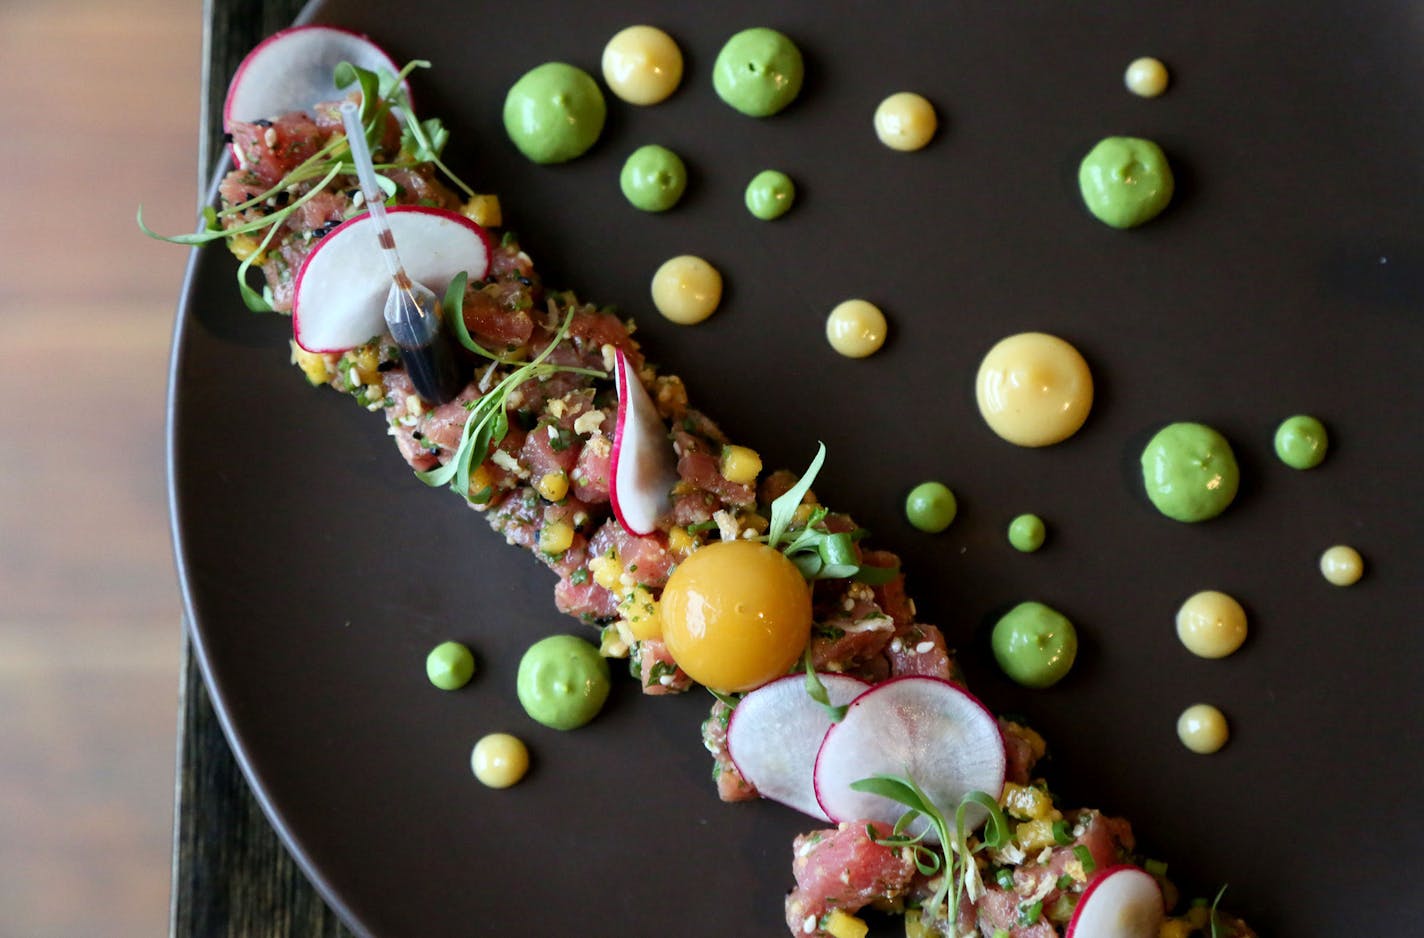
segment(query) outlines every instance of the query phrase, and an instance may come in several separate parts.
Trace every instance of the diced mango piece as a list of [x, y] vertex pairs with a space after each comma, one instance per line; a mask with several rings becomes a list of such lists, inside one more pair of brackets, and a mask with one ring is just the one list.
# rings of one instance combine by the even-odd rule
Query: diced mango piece
[[836, 908], [826, 915], [822, 923], [822, 929], [834, 938], [864, 938], [868, 933], [868, 925], [865, 921]]
[[1005, 784], [1000, 803], [1006, 813], [1020, 820], [1057, 820], [1061, 815], [1054, 808], [1051, 798], [1040, 788], [1010, 782]]
[[683, 527], [674, 527], [668, 533], [668, 546], [671, 551], [684, 554], [694, 549], [697, 543], [696, 538]]
[[589, 563], [589, 568], [597, 585], [609, 591], [618, 591], [620, 584], [620, 580], [623, 573], [623, 567], [620, 561], [609, 552], [591, 559]]
[[538, 539], [539, 550], [547, 554], [561, 554], [572, 545], [574, 534], [574, 528], [566, 522], [558, 521], [546, 524], [541, 528]]
[[1047, 847], [1051, 847], [1056, 845], [1052, 822], [1046, 819], [1028, 821], [1017, 825], [1015, 831], [1015, 838], [1021, 848], [1030, 855]]
[[291, 362], [301, 368], [310, 384], [315, 386], [327, 383], [335, 372], [336, 357], [304, 350], [293, 339], [291, 343]]
[[567, 476], [562, 470], [544, 474], [535, 484], [535, 487], [544, 498], [552, 502], [557, 502], [563, 499], [568, 493], [569, 481]]
[[637, 641], [662, 638], [662, 625], [657, 602], [645, 587], [638, 585], [628, 592], [627, 596], [620, 606], [623, 617], [628, 624], [628, 630]]
[[484, 227], [500, 227], [502, 223], [502, 213], [498, 196], [491, 194], [477, 194], [470, 197], [462, 209], [462, 213], [476, 223]]
[[265, 258], [261, 256], [256, 256], [260, 246], [260, 241], [248, 234], [237, 234], [229, 237], [227, 242], [230, 252], [240, 261], [247, 261], [250, 257], [253, 264], [260, 264], [264, 262]]
[[1189, 924], [1181, 919], [1173, 919], [1164, 922], [1159, 929], [1158, 938], [1189, 938], [1192, 930]]
[[762, 469], [762, 462], [758, 453], [750, 448], [736, 445], [728, 445], [723, 447], [720, 460], [719, 471], [728, 481], [739, 484], [753, 484]]

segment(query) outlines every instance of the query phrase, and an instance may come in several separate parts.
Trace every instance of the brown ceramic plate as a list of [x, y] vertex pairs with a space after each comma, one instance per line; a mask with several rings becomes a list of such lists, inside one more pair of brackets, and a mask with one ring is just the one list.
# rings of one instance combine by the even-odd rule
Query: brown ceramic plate
[[[685, 377], [701, 405], [774, 466], [803, 467], [823, 439], [831, 457], [816, 489], [904, 556], [922, 617], [945, 628], [975, 688], [994, 708], [1023, 715], [1050, 738], [1052, 784], [1066, 799], [1130, 817], [1148, 856], [1165, 858], [1190, 897], [1230, 884], [1227, 903], [1267, 935], [1405, 934], [1424, 918], [1424, 891], [1409, 883], [1424, 825], [1414, 797], [1419, 776], [1424, 538], [1419, 483], [1424, 376], [1424, 20], [1411, 5], [1325, 3], [723, 4], [387, 3], [332, 0], [317, 17], [371, 34], [398, 59], [432, 60], [414, 80], [420, 108], [450, 125], [449, 163], [478, 188], [494, 191], [548, 280], [635, 315], [651, 358]], [[513, 695], [517, 658], [535, 638], [581, 627], [553, 611], [550, 575], [452, 498], [413, 479], [375, 416], [306, 383], [287, 362], [287, 322], [243, 311], [225, 252], [211, 247], [194, 261], [175, 352], [171, 460], [183, 577], [200, 658], [240, 760], [277, 826], [328, 897], [357, 930], [380, 935], [492, 934], [779, 935], [792, 836], [810, 824], [775, 804], [719, 804], [697, 730], [710, 698], [645, 699], [624, 679], [597, 723], [567, 735], [532, 724]], [[635, 22], [657, 23], [678, 38], [688, 61], [684, 87], [666, 104], [641, 110], [612, 100], [605, 137], [587, 157], [557, 168], [525, 163], [501, 132], [503, 93], [526, 68], [556, 58], [597, 71], [604, 40]], [[1000, 442], [977, 417], [971, 386], [979, 358], [1001, 336], [1044, 329], [1073, 341], [1095, 369], [1099, 396], [1085, 429], [1063, 445], [1028, 451]], [[1143, 496], [1136, 456], [1157, 427], [1182, 418], [1211, 422], [1232, 440], [1244, 472], [1239, 499], [1221, 519], [1190, 527], [1158, 516]], [[1100, 136], [1127, 133], [1156, 138], [1173, 159], [1180, 190], [1168, 213], [1136, 232], [1114, 232], [1086, 215], [1076, 192], [1076, 162]], [[809, 74], [800, 101], [773, 120], [750, 120], [717, 101], [708, 76], [722, 39], [748, 25], [776, 25], [801, 43]], [[1019, 689], [998, 676], [986, 648], [996, 615], [1029, 597], [1056, 605], [1079, 625], [1084, 651], [1071, 677], [1049, 692]], [[711, 259], [729, 284], [722, 310], [698, 328], [673, 327], [650, 311], [648, 278], [663, 258], [688, 251]], [[1237, 595], [1252, 618], [1247, 646], [1224, 661], [1196, 660], [1173, 637], [1176, 605], [1204, 587]], [[679, 150], [693, 175], [684, 204], [659, 217], [624, 204], [615, 181], [623, 157], [647, 141]], [[943, 116], [940, 136], [921, 153], [895, 154], [874, 140], [869, 117], [881, 97], [908, 88], [929, 96]], [[821, 337], [826, 311], [852, 295], [881, 303], [894, 325], [888, 347], [865, 362], [838, 358]], [[527, 739], [536, 763], [525, 783], [502, 793], [480, 787], [467, 768], [472, 742], [495, 729]], [[1301, 411], [1326, 421], [1334, 447], [1321, 468], [1299, 473], [1276, 461], [1270, 441], [1279, 420]], [[905, 491], [927, 478], [944, 479], [961, 495], [961, 517], [939, 537], [915, 533], [900, 514]], [[1211, 758], [1188, 754], [1174, 737], [1177, 713], [1197, 700], [1219, 704], [1234, 727], [1230, 746]], [[426, 649], [448, 637], [469, 642], [481, 661], [476, 681], [458, 694], [434, 691], [422, 672]], [[802, 195], [790, 216], [762, 224], [741, 207], [745, 181], [767, 166], [790, 172]], [[1122, 88], [1123, 67], [1142, 53], [1164, 58], [1174, 78], [1165, 98], [1138, 100]], [[1321, 549], [1342, 541], [1361, 549], [1368, 576], [1349, 590], [1327, 586], [1315, 567]], [[1029, 510], [1048, 519], [1051, 541], [1039, 555], [1016, 555], [1004, 538], [1008, 519]]]

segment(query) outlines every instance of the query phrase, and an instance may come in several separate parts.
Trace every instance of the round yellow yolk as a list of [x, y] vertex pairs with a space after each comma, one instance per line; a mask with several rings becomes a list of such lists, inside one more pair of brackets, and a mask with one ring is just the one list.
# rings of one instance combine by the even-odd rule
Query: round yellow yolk
[[713, 313], [720, 302], [722, 290], [722, 279], [720, 273], [702, 258], [690, 255], [682, 255], [666, 261], [654, 275], [651, 288], [654, 305], [663, 316], [676, 323], [689, 325], [701, 322]]
[[750, 690], [786, 673], [802, 653], [809, 639], [812, 616], [810, 587], [794, 564], [782, 553], [761, 543], [750, 541], [715, 542], [695, 551], [675, 569], [664, 588], [659, 605], [665, 645], [680, 668], [698, 683], [729, 693]]
[[874, 115], [874, 126], [879, 140], [888, 147], [902, 151], [911, 151], [921, 149], [930, 142], [937, 128], [937, 118], [932, 104], [921, 95], [911, 92], [901, 92], [892, 95], [881, 102]]
[[1206, 658], [1220, 658], [1230, 655], [1240, 647], [1247, 635], [1247, 619], [1244, 610], [1232, 596], [1216, 591], [1202, 591], [1188, 598], [1179, 609], [1176, 620], [1178, 637], [1186, 648], [1194, 654]]
[[1075, 348], [1064, 340], [1044, 333], [1023, 333], [1003, 339], [992, 348], [981, 364], [976, 381], [976, 395], [981, 414], [992, 430], [1003, 439], [1020, 446], [1039, 447], [1057, 443], [1074, 434], [1086, 420], [1093, 401], [1093, 380], [1087, 364]]
[[616, 34], [605, 47], [602, 58], [602, 72], [609, 89], [620, 99], [636, 105], [650, 105], [666, 100], [679, 85], [683, 72], [683, 57], [675, 41], [666, 32], [651, 26], [640, 25], [628, 27]]
[[876, 306], [864, 300], [855, 299], [842, 302], [830, 312], [827, 322], [827, 338], [834, 350], [846, 357], [861, 358], [871, 355], [883, 345], [887, 331], [887, 323], [883, 312]]
[[1188, 749], [1199, 754], [1208, 754], [1216, 752], [1225, 745], [1229, 737], [1229, 730], [1225, 717], [1219, 709], [1209, 704], [1196, 704], [1187, 708], [1179, 717], [1177, 726], [1179, 738]]

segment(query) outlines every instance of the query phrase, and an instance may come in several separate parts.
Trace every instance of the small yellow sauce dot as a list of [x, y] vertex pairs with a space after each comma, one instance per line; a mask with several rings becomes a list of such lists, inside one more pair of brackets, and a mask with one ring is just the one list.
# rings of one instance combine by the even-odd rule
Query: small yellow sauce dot
[[838, 304], [828, 316], [826, 328], [827, 338], [834, 350], [844, 356], [852, 358], [865, 358], [881, 348], [887, 336], [887, 323], [883, 312], [873, 304], [861, 299], [851, 299]]
[[526, 746], [518, 737], [504, 733], [495, 733], [484, 736], [476, 744], [471, 755], [471, 765], [476, 778], [483, 784], [492, 788], [507, 788], [519, 782], [527, 772], [529, 765], [529, 754]]
[[1183, 645], [1194, 654], [1204, 658], [1223, 658], [1235, 652], [1247, 637], [1247, 619], [1243, 608], [1232, 596], [1216, 591], [1202, 591], [1193, 595], [1182, 604], [1176, 616], [1177, 634]]
[[602, 58], [602, 73], [610, 91], [620, 99], [636, 105], [651, 105], [663, 101], [677, 89], [683, 73], [683, 57], [675, 41], [666, 32], [651, 26], [639, 25], [626, 28], [615, 35], [605, 47]]
[[1166, 90], [1169, 80], [1168, 70], [1160, 60], [1150, 57], [1141, 57], [1130, 63], [1124, 74], [1124, 84], [1130, 92], [1141, 97], [1151, 98], [1159, 96]]
[[1326, 580], [1335, 586], [1349, 586], [1357, 582], [1363, 575], [1363, 559], [1356, 549], [1343, 545], [1336, 545], [1326, 550], [1320, 557], [1320, 570]]
[[933, 137], [937, 129], [937, 116], [931, 103], [921, 95], [911, 92], [900, 92], [887, 98], [877, 107], [874, 117], [874, 127], [879, 140], [886, 146], [899, 151], [913, 151], [923, 148]]
[[1180, 741], [1191, 751], [1201, 754], [1208, 754], [1217, 752], [1225, 745], [1229, 737], [1229, 731], [1225, 717], [1219, 709], [1208, 704], [1194, 704], [1182, 712], [1177, 723], [1177, 730]]
[[651, 291], [654, 305], [664, 317], [676, 323], [688, 325], [701, 322], [713, 313], [720, 302], [722, 291], [722, 279], [720, 273], [702, 258], [690, 255], [682, 255], [666, 261], [654, 275]]
[[976, 396], [981, 414], [992, 430], [1003, 439], [1020, 446], [1039, 447], [1057, 443], [1073, 435], [1086, 420], [1093, 402], [1093, 379], [1087, 364], [1075, 348], [1064, 340], [1044, 333], [1023, 333], [1003, 339], [983, 358], [976, 380]]

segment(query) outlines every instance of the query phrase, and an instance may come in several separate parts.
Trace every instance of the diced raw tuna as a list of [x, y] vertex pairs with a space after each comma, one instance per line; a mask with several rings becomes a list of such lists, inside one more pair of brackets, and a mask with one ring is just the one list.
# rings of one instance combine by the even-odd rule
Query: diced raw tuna
[[[595, 583], [586, 567], [571, 570], [555, 585], [555, 599], [557, 608], [564, 613], [588, 621], [602, 621], [615, 618], [617, 614], [617, 602], [612, 593]], [[582, 569], [582, 576], [578, 575], [577, 570]], [[582, 582], [574, 581], [582, 578]]]
[[520, 309], [510, 310], [503, 307], [496, 299], [483, 289], [470, 285], [467, 289], [463, 300], [462, 313], [465, 325], [472, 338], [488, 351], [498, 354], [515, 349], [530, 341], [534, 329], [534, 322], [527, 310]]
[[639, 642], [637, 653], [643, 692], [648, 695], [662, 695], [684, 692], [691, 687], [692, 681], [676, 664], [663, 642], [655, 638]]
[[1033, 768], [1046, 752], [1046, 745], [1042, 737], [1033, 730], [1012, 721], [1000, 719], [999, 724], [1005, 744], [1006, 756], [1006, 780], [1021, 785], [1026, 784], [1031, 780]]
[[609, 518], [592, 537], [590, 543], [590, 556], [601, 556], [612, 550], [620, 561], [624, 573], [632, 577], [634, 582], [654, 589], [662, 588], [677, 560], [668, 549], [665, 535], [660, 532], [644, 536], [635, 535], [629, 532], [614, 518]]
[[580, 449], [578, 459], [570, 478], [574, 493], [580, 500], [590, 504], [600, 504], [610, 502], [611, 459], [612, 447], [608, 438], [600, 434], [593, 437]]
[[898, 630], [887, 646], [886, 653], [892, 675], [897, 676], [921, 675], [930, 676], [961, 683], [958, 679], [943, 636], [936, 626], [924, 624], [914, 624], [905, 629]]
[[742, 776], [731, 759], [726, 746], [728, 724], [732, 710], [719, 699], [713, 705], [710, 715], [702, 724], [702, 737], [704, 746], [714, 758], [713, 775], [719, 798], [726, 802], [753, 800], [759, 797], [757, 790]]
[[326, 135], [313, 118], [302, 112], [293, 112], [273, 119], [254, 122], [232, 121], [229, 129], [234, 148], [240, 160], [239, 169], [249, 171], [265, 184], [264, 189], [273, 186], [300, 164], [315, 154], [325, 142]]
[[[842, 823], [837, 828], [814, 831], [797, 837], [793, 844], [792, 871], [797, 884], [786, 899], [786, 922], [794, 935], [825, 935], [820, 926], [821, 917], [832, 908], [853, 913], [873, 901], [894, 899], [905, 892], [917, 870], [907, 849], [883, 846], [868, 837], [866, 820]], [[873, 824], [879, 837], [890, 835], [890, 825]], [[809, 931], [805, 926], [809, 921], [813, 925]]]
[[1001, 931], [1006, 932], [1012, 938], [1058, 938], [1058, 931], [1048, 919], [1042, 916], [1034, 923], [1027, 925], [1019, 924], [1020, 910], [1023, 900], [1016, 891], [989, 886], [985, 894], [975, 906], [977, 924], [982, 935], [993, 935]]
[[680, 427], [673, 430], [674, 447], [678, 457], [677, 470], [680, 477], [693, 487], [713, 494], [726, 504], [741, 507], [750, 507], [755, 504], [756, 494], [753, 485], [730, 482], [720, 473], [718, 456], [710, 442]]

